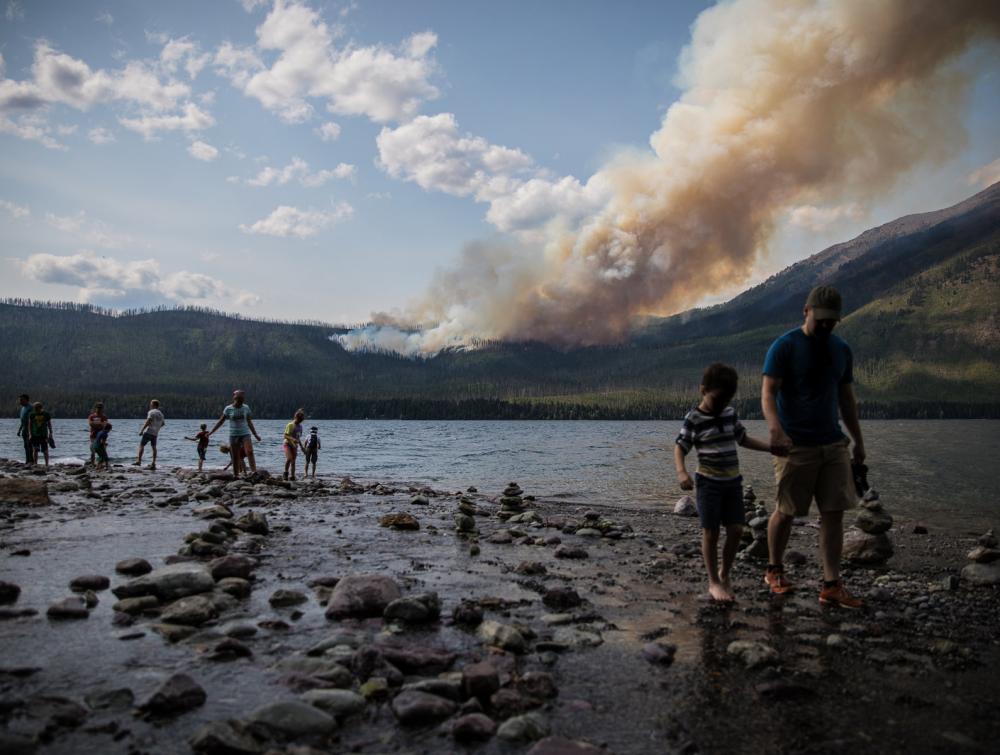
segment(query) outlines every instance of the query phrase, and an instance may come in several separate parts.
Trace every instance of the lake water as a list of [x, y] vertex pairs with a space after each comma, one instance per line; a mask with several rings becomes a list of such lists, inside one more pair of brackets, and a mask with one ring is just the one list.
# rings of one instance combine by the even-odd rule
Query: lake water
[[[358, 481], [411, 482], [454, 491], [475, 484], [483, 493], [499, 492], [508, 481], [515, 480], [529, 493], [547, 498], [630, 507], [661, 507], [672, 504], [680, 494], [673, 469], [672, 446], [681, 422], [581, 421], [383, 421], [315, 420], [305, 424], [318, 426], [323, 448], [318, 462], [321, 477], [350, 476]], [[1000, 466], [1000, 422], [987, 420], [867, 421], [864, 425], [871, 482], [896, 518], [977, 534], [1000, 520], [995, 467]], [[200, 421], [168, 419], [159, 439], [159, 466], [196, 466], [195, 444], [182, 438], [197, 433]], [[54, 461], [89, 458], [86, 421], [54, 419]], [[281, 441], [285, 420], [258, 420], [255, 424], [263, 439], [254, 450], [260, 467], [279, 474], [283, 466]], [[770, 455], [741, 449], [741, 463], [745, 479], [766, 502], [773, 498], [774, 489]], [[113, 420], [109, 449], [114, 463], [134, 461], [141, 420]], [[0, 420], [0, 457], [22, 459], [22, 450], [14, 419]], [[214, 436], [206, 466], [221, 468], [229, 460], [217, 447], [227, 437], [225, 427]], [[763, 421], [747, 421], [751, 435], [767, 437]]]

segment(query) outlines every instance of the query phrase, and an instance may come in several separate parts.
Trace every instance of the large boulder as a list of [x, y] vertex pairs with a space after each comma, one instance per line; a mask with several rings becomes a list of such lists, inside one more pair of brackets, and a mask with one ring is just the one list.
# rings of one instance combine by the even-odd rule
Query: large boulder
[[45, 506], [51, 503], [48, 493], [48, 487], [45, 481], [19, 477], [0, 478], [0, 503], [4, 503], [31, 506]]
[[351, 617], [367, 618], [381, 616], [389, 604], [401, 596], [400, 589], [391, 578], [381, 575], [351, 575], [340, 580], [331, 594], [326, 613], [327, 618], [336, 619]]
[[204, 595], [194, 595], [179, 599], [163, 609], [160, 615], [160, 620], [166, 623], [193, 626], [199, 626], [217, 617], [218, 611], [213, 601]]
[[203, 705], [207, 698], [204, 689], [190, 677], [184, 674], [175, 674], [169, 678], [146, 699], [139, 708], [145, 712], [160, 716], [178, 714]]
[[216, 559], [209, 563], [208, 567], [213, 578], [218, 581], [227, 578], [239, 578], [245, 580], [249, 579], [256, 565], [255, 560], [246, 556], [236, 555], [228, 555]]
[[870, 534], [854, 530], [845, 534], [842, 556], [844, 560], [857, 564], [875, 565], [885, 563], [894, 553], [894, 549], [891, 541], [885, 533]]
[[212, 591], [215, 586], [215, 581], [207, 568], [197, 562], [181, 562], [162, 567], [117, 587], [112, 592], [119, 598], [127, 598], [145, 595], [154, 595], [164, 601], [174, 600], [191, 595]]
[[251, 721], [291, 738], [303, 736], [315, 736], [329, 734], [337, 728], [337, 722], [333, 717], [306, 702], [295, 700], [288, 700], [265, 705], [255, 710], [250, 717]]
[[969, 564], [962, 569], [961, 576], [963, 580], [975, 585], [993, 585], [1000, 584], [1000, 562], [984, 563], [974, 563]]

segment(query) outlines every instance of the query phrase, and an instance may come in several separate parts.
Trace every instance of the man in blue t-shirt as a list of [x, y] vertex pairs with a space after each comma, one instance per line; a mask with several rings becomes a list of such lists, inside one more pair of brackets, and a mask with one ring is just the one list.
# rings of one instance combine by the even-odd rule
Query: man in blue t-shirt
[[824, 578], [820, 603], [855, 609], [863, 604], [847, 592], [840, 579], [844, 511], [856, 506], [848, 440], [838, 423], [841, 418], [854, 443], [853, 460], [863, 463], [866, 454], [853, 389], [853, 357], [849, 346], [832, 332], [841, 318], [842, 302], [840, 294], [833, 287], [819, 286], [810, 291], [804, 309], [804, 324], [784, 334], [770, 346], [763, 369], [762, 408], [768, 424], [772, 449], [787, 449], [787, 455], [774, 455], [778, 502], [768, 525], [769, 560], [765, 580], [774, 594], [786, 593], [793, 587], [784, 574], [782, 562], [795, 516], [806, 516], [814, 497], [821, 515], [819, 539]]
[[32, 410], [32, 406], [30, 402], [30, 398], [28, 394], [21, 394], [19, 397], [19, 423], [17, 435], [22, 438], [25, 454], [25, 464], [33, 464], [33, 455], [29, 429], [28, 426], [28, 417]]

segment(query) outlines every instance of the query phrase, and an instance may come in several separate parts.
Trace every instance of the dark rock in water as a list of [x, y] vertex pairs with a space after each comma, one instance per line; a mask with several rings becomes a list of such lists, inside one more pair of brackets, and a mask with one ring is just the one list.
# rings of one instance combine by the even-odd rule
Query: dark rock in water
[[486, 541], [493, 544], [509, 544], [513, 542], [513, 534], [508, 530], [502, 529], [493, 533]]
[[429, 505], [429, 499], [425, 496], [415, 496], [410, 500], [411, 505], [425, 506]]
[[99, 604], [99, 600], [97, 594], [92, 590], [86, 590], [83, 594], [84, 601], [87, 608], [91, 609], [95, 607]]
[[779, 679], [760, 683], [755, 686], [755, 690], [761, 697], [769, 701], [792, 700], [800, 700], [815, 697], [817, 693], [811, 688], [794, 682]]
[[89, 615], [84, 599], [77, 596], [66, 598], [51, 605], [47, 611], [47, 616], [51, 619], [55, 620], [76, 619], [86, 619]]
[[392, 701], [391, 708], [394, 715], [403, 725], [421, 725], [435, 723], [453, 714], [459, 708], [453, 701], [427, 693], [411, 690], [399, 693]]
[[572, 608], [581, 605], [583, 601], [575, 589], [568, 587], [555, 587], [546, 590], [542, 596], [542, 600], [545, 605], [551, 608], [561, 609]]
[[650, 642], [645, 645], [642, 650], [643, 657], [648, 661], [656, 665], [668, 666], [672, 664], [677, 650], [676, 646], [668, 643], [654, 642]]
[[166, 640], [171, 643], [176, 643], [188, 638], [196, 632], [196, 628], [192, 626], [166, 623], [157, 623], [149, 625], [149, 629], [161, 635]]
[[460, 624], [472, 627], [478, 626], [483, 621], [483, 610], [477, 603], [463, 600], [453, 610], [452, 615], [452, 619], [456, 624]]
[[387, 605], [401, 596], [400, 590], [393, 580], [383, 575], [351, 575], [340, 580], [330, 597], [326, 613], [327, 618], [336, 619], [351, 617], [365, 618], [381, 616]]
[[485, 661], [477, 663], [469, 664], [462, 669], [462, 683], [464, 691], [467, 697], [475, 697], [484, 700], [488, 700], [490, 696], [500, 688], [500, 682], [497, 670], [491, 663]]
[[26, 711], [31, 718], [40, 719], [48, 719], [50, 724], [72, 728], [80, 726], [86, 719], [89, 713], [87, 709], [76, 701], [61, 696], [42, 696], [33, 698], [27, 702]]
[[185, 674], [175, 674], [168, 679], [140, 706], [140, 710], [153, 715], [159, 716], [176, 715], [203, 705], [207, 698], [206, 694], [203, 688], [189, 676]]
[[93, 710], [124, 710], [130, 708], [134, 701], [134, 695], [131, 689], [127, 688], [117, 688], [88, 694], [84, 699], [87, 705]]
[[377, 645], [376, 649], [386, 661], [406, 673], [411, 674], [428, 674], [444, 672], [450, 668], [457, 657], [455, 653], [420, 645]]
[[571, 740], [563, 737], [551, 736], [539, 741], [528, 751], [527, 755], [594, 755], [598, 753], [611, 754], [587, 742], [580, 740]]
[[268, 535], [270, 531], [266, 516], [255, 511], [251, 511], [239, 518], [235, 524], [238, 529], [254, 534], [263, 535]]
[[287, 589], [277, 589], [269, 598], [269, 602], [272, 607], [285, 607], [299, 605], [308, 601], [308, 596], [299, 591]]
[[18, 585], [0, 580], [0, 604], [10, 604], [16, 602], [20, 594], [21, 589]]
[[235, 598], [244, 598], [250, 595], [251, 589], [251, 583], [247, 580], [234, 577], [227, 577], [220, 580], [217, 585], [219, 590]]
[[923, 525], [918, 524], [913, 526], [912, 531], [913, 534], [926, 535], [928, 534], [928, 528]]
[[962, 579], [974, 585], [995, 585], [1000, 584], [1000, 562], [994, 562], [992, 563], [970, 563], [962, 569], [961, 576]]
[[403, 531], [416, 531], [420, 529], [419, 521], [409, 513], [401, 512], [386, 514], [380, 518], [380, 526]]
[[508, 718], [538, 706], [542, 702], [526, 697], [515, 689], [509, 688], [502, 688], [493, 694], [489, 700], [489, 707], [493, 715], [501, 719]]
[[553, 676], [547, 672], [537, 671], [528, 671], [521, 675], [517, 682], [517, 686], [520, 691], [533, 698], [540, 699], [547, 699], [557, 697], [558, 691]]
[[396, 620], [411, 623], [420, 623], [436, 620], [440, 615], [440, 601], [437, 593], [429, 592], [399, 598], [391, 602], [386, 608], [383, 615], [386, 620]]
[[155, 595], [162, 600], [170, 600], [211, 591], [215, 586], [215, 581], [208, 570], [203, 565], [192, 562], [184, 562], [166, 566], [134, 579], [113, 589], [115, 596], [121, 598], [138, 597], [144, 595]]
[[109, 578], [99, 575], [85, 575], [74, 578], [70, 583], [70, 589], [75, 592], [84, 592], [88, 590], [100, 591], [106, 589], [110, 586], [110, 582]]
[[496, 646], [513, 653], [523, 653], [527, 648], [527, 644], [523, 635], [514, 627], [502, 624], [493, 620], [488, 620], [480, 624], [478, 630], [479, 636], [488, 644]]
[[237, 578], [245, 580], [249, 579], [256, 565], [255, 561], [247, 556], [233, 555], [228, 555], [209, 562], [208, 568], [213, 578], [217, 581], [227, 578]]
[[249, 720], [290, 738], [306, 736], [328, 735], [337, 728], [336, 720], [331, 716], [306, 702], [290, 700], [268, 704], [256, 709], [251, 715]]
[[165, 607], [160, 614], [160, 620], [165, 623], [192, 626], [199, 626], [217, 617], [218, 611], [214, 603], [209, 598], [202, 595], [195, 595], [179, 599]]
[[40, 480], [33, 480], [28, 478], [12, 477], [0, 478], [0, 503], [30, 506], [48, 506], [51, 502], [48, 493], [47, 482]]
[[482, 741], [490, 739], [496, 733], [497, 725], [492, 719], [482, 713], [471, 713], [462, 716], [455, 720], [452, 726], [452, 734], [456, 740], [464, 742], [471, 741]]
[[465, 513], [459, 512], [454, 515], [456, 530], [460, 532], [475, 532], [476, 527], [474, 518], [470, 515]]
[[497, 736], [505, 740], [515, 742], [528, 742], [540, 739], [550, 734], [550, 727], [546, 719], [540, 713], [525, 713], [525, 714], [512, 717], [501, 724], [497, 732]]
[[229, 661], [241, 658], [251, 657], [253, 654], [250, 648], [243, 643], [231, 637], [227, 637], [216, 644], [208, 656], [209, 660], [218, 661]]
[[558, 545], [553, 553], [556, 558], [573, 559], [584, 559], [589, 557], [589, 553], [583, 548], [578, 546], [562, 545]]
[[130, 576], [140, 576], [148, 573], [152, 571], [152, 567], [150, 563], [144, 559], [140, 558], [130, 558], [118, 562], [115, 567], [116, 572]]
[[257, 755], [264, 751], [264, 747], [257, 742], [250, 734], [246, 732], [243, 725], [234, 721], [215, 721], [199, 728], [188, 742], [194, 752], [210, 755]]
[[869, 534], [855, 531], [845, 533], [843, 552], [843, 559], [852, 563], [861, 564], [880, 564], [892, 557], [894, 550], [891, 540], [884, 534]]
[[23, 609], [0, 608], [0, 621], [9, 620], [37, 615], [37, 610], [29, 608]]
[[547, 572], [547, 568], [544, 563], [537, 561], [523, 561], [516, 567], [515, 571], [519, 574], [532, 576], [541, 575], [545, 575]]

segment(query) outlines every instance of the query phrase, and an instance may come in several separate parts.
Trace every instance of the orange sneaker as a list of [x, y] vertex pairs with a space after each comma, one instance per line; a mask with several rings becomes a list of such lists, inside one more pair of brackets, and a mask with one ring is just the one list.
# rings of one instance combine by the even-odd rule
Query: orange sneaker
[[793, 585], [785, 576], [783, 570], [772, 570], [770, 569], [765, 572], [764, 581], [769, 587], [772, 594], [785, 594], [793, 589]]
[[864, 605], [863, 601], [850, 595], [844, 587], [842, 581], [838, 580], [834, 586], [822, 588], [819, 599], [821, 605], [834, 606], [854, 610], [859, 609]]

